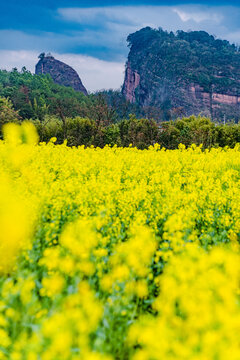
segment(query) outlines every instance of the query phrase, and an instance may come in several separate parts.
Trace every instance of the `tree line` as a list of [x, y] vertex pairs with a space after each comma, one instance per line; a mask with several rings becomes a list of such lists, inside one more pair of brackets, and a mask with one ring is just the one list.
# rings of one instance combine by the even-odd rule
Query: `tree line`
[[[231, 123], [225, 124], [227, 125], [214, 123], [208, 118], [200, 116], [193, 116], [165, 122], [157, 122], [152, 119], [138, 118], [132, 114], [127, 118], [116, 122], [111, 122], [106, 116], [105, 121], [78, 116], [74, 117], [64, 117], [64, 122], [60, 115], [46, 115], [42, 121], [38, 119], [29, 119], [36, 126], [41, 142], [48, 142], [53, 137], [57, 139], [55, 143], [60, 144], [67, 140], [68, 146], [88, 146], [103, 147], [106, 145], [115, 145], [125, 147], [131, 145], [140, 149], [144, 149], [156, 143], [167, 149], [176, 149], [180, 143], [190, 146], [193, 143], [197, 145], [203, 144], [203, 148], [208, 148], [220, 146], [223, 147], [227, 146], [234, 147], [236, 143], [240, 143], [240, 124]], [[10, 100], [5, 98], [0, 98], [0, 137], [3, 124], [10, 122], [15, 122], [19, 123], [23, 120], [13, 106]]]

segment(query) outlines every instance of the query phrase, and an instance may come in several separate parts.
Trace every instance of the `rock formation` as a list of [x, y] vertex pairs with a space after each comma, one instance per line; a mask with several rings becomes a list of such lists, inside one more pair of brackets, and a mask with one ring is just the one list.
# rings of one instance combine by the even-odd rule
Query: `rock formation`
[[123, 91], [127, 99], [128, 100], [132, 103], [136, 101], [135, 92], [140, 83], [140, 77], [137, 71], [132, 71], [130, 63], [129, 62], [127, 63], [126, 72], [124, 85], [124, 89]]
[[66, 64], [56, 59], [50, 54], [45, 55], [45, 53], [39, 54], [39, 61], [36, 66], [35, 73], [39, 75], [42, 74], [49, 74], [52, 78], [55, 83], [63, 86], [72, 87], [76, 91], [82, 92], [83, 94], [87, 95], [87, 91], [82, 82], [78, 74], [73, 68]]
[[240, 52], [238, 48], [225, 40], [219, 40], [203, 31], [169, 33], [161, 29], [157, 30], [148, 27], [128, 36], [130, 50], [126, 66], [125, 77], [122, 92], [131, 103], [136, 103], [143, 107], [153, 106], [161, 108], [163, 112], [177, 113], [186, 116], [201, 113], [214, 119], [240, 119]]

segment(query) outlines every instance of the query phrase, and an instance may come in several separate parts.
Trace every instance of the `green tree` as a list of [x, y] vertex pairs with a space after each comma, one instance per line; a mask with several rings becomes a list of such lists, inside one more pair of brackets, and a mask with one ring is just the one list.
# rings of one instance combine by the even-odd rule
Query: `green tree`
[[9, 99], [4, 98], [0, 97], [0, 131], [2, 130], [2, 126], [6, 123], [11, 122], [18, 122], [20, 118], [18, 112], [14, 110], [13, 105]]

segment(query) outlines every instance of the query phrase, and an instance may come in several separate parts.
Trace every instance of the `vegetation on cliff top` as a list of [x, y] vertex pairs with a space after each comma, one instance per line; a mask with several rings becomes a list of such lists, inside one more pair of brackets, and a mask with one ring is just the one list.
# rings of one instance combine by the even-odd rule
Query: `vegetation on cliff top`
[[[158, 30], [147, 27], [128, 36], [128, 43], [131, 48], [130, 60], [135, 69], [139, 70], [139, 57], [134, 55], [139, 53], [148, 66], [153, 62], [157, 73], [159, 69], [160, 71], [170, 78], [176, 76], [180, 77], [187, 82], [195, 82], [202, 86], [206, 91], [210, 91], [213, 85], [217, 92], [240, 94], [240, 61], [240, 52], [238, 47], [226, 40], [217, 39], [213, 36], [204, 31], [193, 31], [189, 32], [179, 31], [175, 34], [172, 32], [163, 31], [160, 27]], [[157, 63], [157, 58], [162, 60]]]

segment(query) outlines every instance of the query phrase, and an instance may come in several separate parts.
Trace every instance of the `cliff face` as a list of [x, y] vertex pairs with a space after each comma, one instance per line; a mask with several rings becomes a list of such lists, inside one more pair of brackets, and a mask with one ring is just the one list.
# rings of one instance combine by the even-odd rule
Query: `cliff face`
[[136, 101], [135, 92], [136, 88], [139, 86], [140, 82], [140, 77], [137, 71], [133, 71], [131, 68], [130, 62], [127, 63], [125, 78], [123, 90], [123, 92], [127, 100], [128, 100], [132, 103], [134, 103]]
[[128, 36], [128, 40], [130, 47], [122, 93], [132, 103], [136, 102], [141, 106], [146, 107], [151, 106], [161, 108], [163, 112], [187, 116], [201, 113], [216, 119], [240, 119], [240, 50], [225, 40], [218, 40], [203, 31], [186, 33], [181, 30], [175, 34], [166, 32], [160, 29], [154, 30], [148, 27]]
[[42, 74], [48, 74], [51, 76], [55, 83], [63, 86], [72, 87], [76, 91], [82, 92], [83, 94], [87, 95], [87, 91], [82, 82], [76, 71], [68, 65], [60, 61], [55, 59], [52, 55], [47, 55], [46, 57], [44, 53], [39, 56], [40, 59], [35, 68], [35, 73], [39, 75]]

